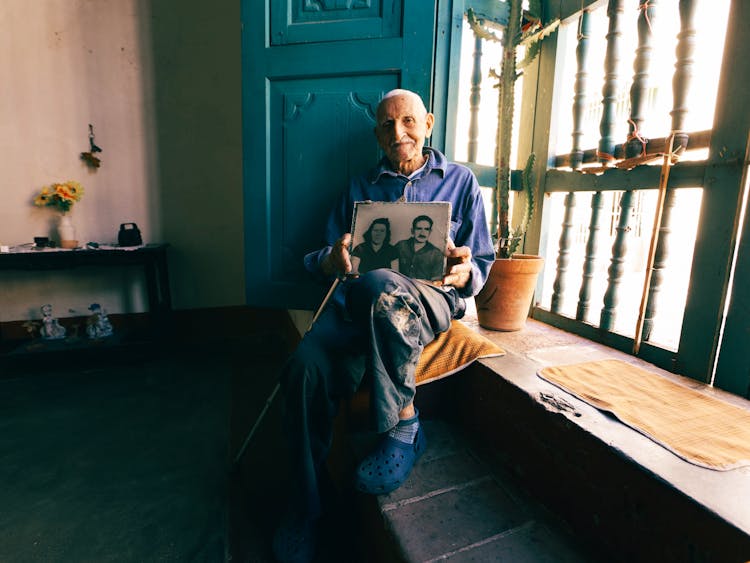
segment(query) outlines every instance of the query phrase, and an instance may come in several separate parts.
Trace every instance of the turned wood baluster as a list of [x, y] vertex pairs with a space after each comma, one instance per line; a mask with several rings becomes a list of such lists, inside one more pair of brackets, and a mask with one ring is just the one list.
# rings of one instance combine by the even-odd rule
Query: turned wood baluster
[[642, 127], [647, 99], [648, 81], [648, 73], [651, 61], [652, 43], [652, 31], [655, 21], [655, 10], [656, 0], [640, 0], [637, 26], [638, 34], [638, 45], [636, 52], [633, 81], [630, 92], [631, 111], [630, 115], [628, 140], [626, 150], [626, 157], [630, 158], [639, 156], [645, 151], [642, 141]]
[[620, 27], [620, 16], [623, 12], [623, 0], [609, 0], [607, 11], [609, 21], [608, 32], [606, 36], [607, 44], [605, 59], [605, 67], [604, 82], [602, 90], [602, 115], [599, 128], [600, 138], [598, 153], [600, 162], [609, 165], [614, 158], [616, 140], [614, 136], [616, 107], [619, 79], [618, 81], [619, 42], [622, 33]]
[[586, 61], [588, 56], [590, 25], [590, 13], [585, 11], [580, 14], [578, 39], [576, 51], [577, 66], [576, 79], [574, 85], [573, 120], [571, 167], [576, 170], [581, 168], [583, 157], [583, 150], [581, 146], [581, 141], [583, 134], [583, 115], [586, 102], [586, 86], [588, 74], [586, 67]]
[[475, 36], [473, 59], [473, 67], [471, 76], [470, 99], [470, 117], [468, 135], [469, 135], [468, 146], [468, 162], [476, 163], [479, 132], [479, 126], [478, 115], [481, 98], [481, 90], [482, 74], [481, 70], [482, 48], [482, 38]]
[[608, 286], [603, 299], [604, 304], [600, 316], [600, 328], [607, 330], [613, 330], [615, 322], [619, 288], [623, 272], [627, 249], [627, 240], [631, 228], [630, 224], [633, 206], [633, 190], [623, 191], [620, 203], [620, 213], [615, 240], [612, 249], [611, 262], [608, 271]]
[[[604, 165], [609, 165], [613, 162], [616, 141], [614, 134], [618, 84], [619, 41], [622, 34], [620, 27], [620, 17], [623, 12], [623, 0], [609, 0], [607, 12], [609, 23], [606, 37], [607, 41], [605, 64], [604, 84], [602, 90], [602, 117], [600, 123], [600, 139], [598, 153], [598, 159]], [[582, 278], [576, 314], [576, 319], [584, 321], [588, 315], [590, 307], [591, 286], [593, 281], [597, 255], [601, 212], [603, 205], [603, 197], [601, 192], [595, 192], [591, 200], [591, 215], [589, 227], [589, 232], [584, 260]]]
[[593, 281], [598, 247], [599, 230], [601, 230], [600, 219], [603, 206], [603, 199], [602, 192], [599, 191], [593, 194], [591, 201], [591, 215], [589, 227], [589, 231], [583, 268], [582, 280], [576, 314], [576, 320], [585, 321], [590, 307], [591, 286]]
[[694, 61], [693, 55], [695, 48], [696, 30], [694, 26], [695, 0], [680, 0], [679, 7], [681, 29], [677, 36], [678, 40], [676, 52], [675, 72], [673, 76], [673, 108], [670, 114], [672, 118], [672, 131], [676, 133], [673, 146], [675, 151], [687, 148], [688, 136], [684, 131], [684, 123], [688, 112], [687, 99], [692, 80]]
[[570, 257], [570, 245], [573, 229], [573, 214], [576, 204], [575, 192], [571, 192], [566, 195], [564, 204], [565, 206], [565, 211], [559, 243], [559, 251], [557, 261], [556, 277], [553, 286], [553, 294], [551, 300], [551, 312], [558, 313], [561, 311], [563, 303], [565, 286], [565, 277]]
[[[581, 169], [583, 157], [583, 151], [581, 147], [581, 139], [583, 135], [583, 114], [586, 101], [585, 97], [587, 73], [585, 64], [587, 59], [589, 42], [590, 17], [589, 12], [585, 11], [580, 14], [578, 41], [576, 50], [577, 68], [576, 78], [574, 89], [571, 165], [574, 170]], [[558, 251], [556, 275], [553, 285], [553, 294], [551, 300], [551, 311], [558, 314], [563, 307], [565, 284], [565, 276], [570, 258], [570, 245], [573, 223], [573, 213], [576, 203], [575, 193], [569, 192], [565, 199], [565, 211]]]
[[676, 202], [676, 193], [674, 189], [668, 189], [665, 195], [664, 208], [661, 225], [659, 231], [659, 237], [655, 253], [653, 266], [644, 316], [644, 322], [642, 332], [642, 341], [648, 341], [650, 337], [653, 326], [653, 320], [657, 311], [657, 298], [664, 280], [664, 272], [669, 251], [669, 237], [671, 232], [670, 223], [671, 214]]
[[[675, 72], [673, 78], [673, 109], [670, 113], [672, 117], [672, 129], [675, 134], [673, 149], [686, 148], [688, 143], [688, 135], [684, 131], [684, 124], [688, 109], [687, 104], [688, 89], [692, 79], [694, 61], [693, 57], [696, 32], [694, 26], [695, 0], [680, 0], [679, 7], [681, 27], [677, 37]], [[664, 280], [664, 271], [669, 253], [671, 217], [676, 197], [674, 189], [667, 188], [662, 218], [651, 277], [642, 333], [642, 341], [649, 341], [653, 325], [653, 320], [657, 311], [657, 298]]]

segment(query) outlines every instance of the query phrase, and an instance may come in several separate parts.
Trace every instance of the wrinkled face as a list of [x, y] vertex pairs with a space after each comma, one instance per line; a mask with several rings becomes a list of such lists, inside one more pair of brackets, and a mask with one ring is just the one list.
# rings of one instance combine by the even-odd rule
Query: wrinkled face
[[431, 232], [431, 226], [429, 221], [418, 221], [411, 231], [417, 243], [423, 243], [427, 242]]
[[382, 224], [376, 224], [372, 227], [370, 235], [372, 243], [378, 245], [383, 243], [385, 239], [386, 235], [386, 226]]
[[426, 138], [430, 135], [434, 121], [434, 116], [426, 112], [418, 97], [404, 94], [393, 96], [384, 100], [379, 107], [375, 132], [378, 142], [394, 169], [402, 171], [409, 169], [415, 170], [423, 164], [422, 151]]

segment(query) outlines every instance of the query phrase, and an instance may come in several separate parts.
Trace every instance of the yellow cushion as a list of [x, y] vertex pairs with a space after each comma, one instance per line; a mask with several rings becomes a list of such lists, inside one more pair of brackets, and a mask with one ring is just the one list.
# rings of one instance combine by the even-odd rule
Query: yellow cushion
[[471, 363], [476, 359], [504, 355], [504, 351], [488, 339], [457, 320], [453, 320], [449, 330], [440, 334], [424, 348], [416, 367], [415, 378], [417, 386], [432, 381], [448, 376], [460, 370]]

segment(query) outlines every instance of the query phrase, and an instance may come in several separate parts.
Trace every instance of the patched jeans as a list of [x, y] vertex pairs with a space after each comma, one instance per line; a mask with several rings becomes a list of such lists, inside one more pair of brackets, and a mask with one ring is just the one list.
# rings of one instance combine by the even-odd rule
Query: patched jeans
[[333, 422], [340, 400], [352, 394], [360, 385], [366, 372], [371, 379], [371, 415], [377, 432], [385, 432], [397, 424], [399, 412], [413, 401], [415, 394], [415, 367], [424, 346], [450, 327], [451, 319], [463, 316], [465, 305], [454, 289], [442, 289], [410, 278], [392, 270], [378, 269], [344, 283], [345, 307], [328, 306], [284, 366], [281, 380], [284, 400], [284, 428], [289, 444], [293, 475], [290, 491], [294, 507], [300, 517], [317, 518], [321, 512], [319, 487], [324, 464], [331, 445]]

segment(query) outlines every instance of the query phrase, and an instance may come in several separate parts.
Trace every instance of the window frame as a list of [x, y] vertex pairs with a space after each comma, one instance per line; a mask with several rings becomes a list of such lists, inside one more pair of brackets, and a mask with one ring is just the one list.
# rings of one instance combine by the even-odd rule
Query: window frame
[[[750, 42], [750, 31], [744, 24], [750, 20], [750, 9], [737, 0], [731, 0], [730, 10], [708, 158], [704, 161], [677, 163], [671, 170], [669, 187], [703, 187], [704, 193], [680, 340], [676, 353], [644, 341], [637, 356], [665, 369], [708, 383], [712, 382], [714, 366], [718, 364], [714, 384], [734, 392], [747, 388], [750, 374], [745, 373], [740, 383], [726, 366], [738, 365], [732, 358], [719, 361], [719, 346], [724, 325], [724, 310], [729, 296], [730, 279], [740, 225], [738, 219], [745, 179], [744, 163], [750, 129], [750, 116], [741, 104], [732, 104], [733, 99], [742, 99], [742, 87], [750, 82], [750, 65], [741, 48]], [[658, 188], [659, 167], [641, 167], [630, 170], [613, 170], [602, 176], [583, 176], [577, 172], [553, 169], [555, 155], [551, 151], [555, 113], [571, 111], [571, 102], [555, 96], [555, 88], [560, 82], [562, 48], [557, 30], [543, 42], [540, 55], [524, 72], [525, 87], [521, 99], [521, 122], [532, 126], [521, 127], [518, 154], [537, 154], [535, 174], [539, 179], [535, 214], [526, 236], [524, 253], [537, 253], [547, 246], [549, 193], [560, 192], [621, 189], [635, 185], [640, 189]], [[552, 313], [535, 304], [531, 312], [532, 318], [632, 354], [633, 338], [602, 330], [595, 326]], [[604, 0], [584, 2], [564, 0], [558, 3], [545, 2], [545, 8], [564, 23], [576, 21], [582, 9], [607, 8]], [[454, 0], [451, 5], [450, 58], [458, 61], [461, 33], [461, 19], [470, 0]], [[747, 344], [747, 322], [738, 321], [727, 326], [723, 339]], [[458, 81], [455, 70], [443, 74], [443, 101], [455, 101]], [[456, 123], [445, 119], [446, 128], [441, 138], [449, 158], [453, 158], [452, 130]], [[739, 270], [745, 278], [750, 254], [745, 243], [739, 255]], [[482, 167], [470, 165], [480, 177], [489, 173]], [[540, 276], [536, 294], [541, 295], [544, 279]], [[736, 356], [743, 345], [726, 352]]]
[[[742, 157], [745, 153], [749, 131], [747, 112], [732, 102], [750, 80], [749, 65], [732, 65], [729, 61], [738, 60], [741, 46], [750, 40], [750, 33], [743, 24], [749, 19], [739, 12], [747, 12], [738, 1], [732, 0], [730, 7], [716, 111], [707, 160], [702, 162], [680, 163], [674, 166], [670, 175], [670, 187], [693, 186], [704, 188], [704, 198], [700, 216], [682, 332], [677, 353], [644, 343], [638, 356], [661, 367], [710, 383], [723, 323], [723, 311], [727, 296], [730, 269], [737, 235], [737, 217], [742, 188]], [[550, 153], [551, 116], [557, 111], [565, 111], [565, 100], [554, 99], [554, 86], [560, 79], [557, 72], [558, 41], [545, 41], [532, 78], [527, 70], [527, 79], [537, 83], [537, 88], [527, 92], [534, 100], [524, 100], [524, 104], [534, 108], [532, 127], [528, 128], [531, 150], [539, 154], [540, 201], [547, 202], [546, 194], [558, 191], [570, 191], [598, 189], [621, 189], [625, 186], [638, 185], [641, 190], [657, 188], [659, 170], [642, 167], [631, 170], [613, 170], [606, 175], [582, 178], [579, 173], [550, 169], [547, 164], [555, 155]], [[602, 331], [595, 327], [557, 315], [535, 306], [532, 312], [533, 317], [558, 327], [606, 344], [626, 352], [632, 353], [632, 338]], [[536, 216], [527, 236], [526, 251], [537, 252], [543, 247], [546, 229], [544, 208]], [[561, 14], [561, 20], [577, 19], [581, 6], [568, 16]], [[585, 7], [600, 6], [603, 2], [593, 2]], [[700, 235], [707, 232], [716, 233], [713, 237]], [[716, 384], [720, 387], [721, 379], [717, 374]]]

